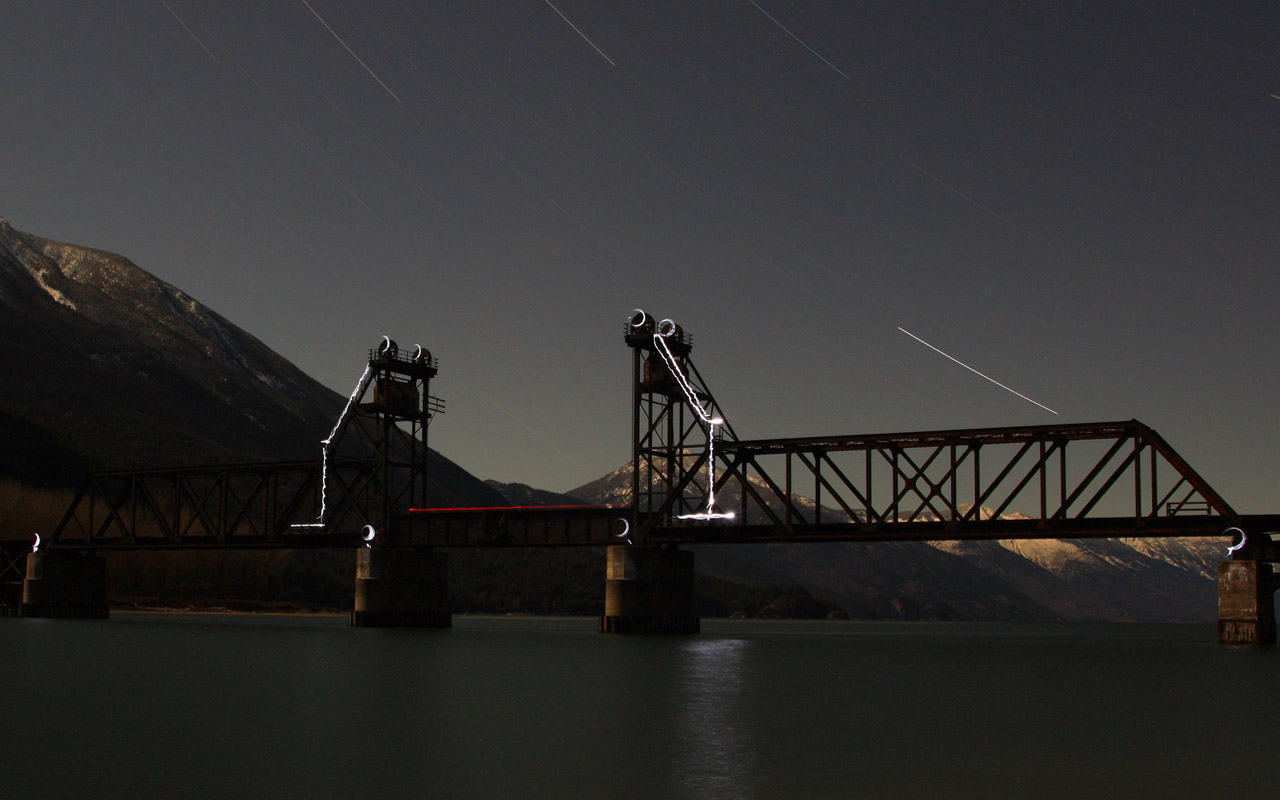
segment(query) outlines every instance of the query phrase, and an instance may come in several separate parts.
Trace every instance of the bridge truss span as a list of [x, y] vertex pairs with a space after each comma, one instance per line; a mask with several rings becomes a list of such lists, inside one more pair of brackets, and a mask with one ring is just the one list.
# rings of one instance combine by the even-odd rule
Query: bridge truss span
[[252, 547], [339, 546], [358, 543], [357, 534], [369, 516], [363, 513], [371, 487], [368, 469], [331, 463], [327, 483], [333, 499], [329, 524], [321, 528], [299, 527], [317, 518], [321, 504], [322, 462], [306, 461], [198, 467], [178, 469], [94, 473], [79, 491], [60, 524], [50, 545], [81, 548]]
[[[718, 444], [715, 493], [722, 508], [733, 513], [733, 519], [713, 526], [679, 525], [675, 519], [662, 524], [664, 539], [728, 541], [1032, 538], [1219, 535], [1240, 515], [1150, 427], [1132, 420], [1123, 422], [993, 428], [912, 433], [726, 441]], [[704, 452], [689, 453], [691, 474], [706, 460]]]
[[1034, 538], [1220, 536], [1244, 520], [1156, 431], [1136, 420], [1127, 421], [754, 440], [737, 438], [691, 359], [692, 341], [677, 324], [634, 311], [623, 336], [633, 352], [633, 486], [638, 539], [655, 543]]

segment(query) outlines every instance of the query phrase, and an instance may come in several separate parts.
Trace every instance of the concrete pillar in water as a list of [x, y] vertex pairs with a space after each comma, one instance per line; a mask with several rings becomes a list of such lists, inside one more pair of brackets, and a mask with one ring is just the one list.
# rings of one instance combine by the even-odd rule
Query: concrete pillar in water
[[427, 550], [366, 548], [358, 550], [354, 606], [350, 619], [350, 625], [361, 627], [400, 627], [451, 628], [451, 615], [448, 605], [447, 555]]
[[105, 560], [95, 554], [76, 551], [48, 551], [31, 553], [27, 557], [21, 604], [21, 615], [27, 617], [78, 618], [107, 618], [109, 614], [105, 589]]
[[694, 554], [689, 551], [620, 545], [607, 547], [605, 610], [598, 623], [601, 633], [699, 633], [700, 621], [695, 611]]
[[1219, 609], [1218, 642], [1224, 644], [1274, 644], [1276, 640], [1276, 626], [1274, 602], [1275, 580], [1269, 563], [1252, 560], [1242, 559], [1219, 562], [1218, 569]]

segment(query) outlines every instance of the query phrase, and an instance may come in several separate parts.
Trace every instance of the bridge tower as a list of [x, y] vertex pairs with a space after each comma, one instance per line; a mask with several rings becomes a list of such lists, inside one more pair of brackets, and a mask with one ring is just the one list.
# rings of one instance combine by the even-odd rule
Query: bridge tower
[[[412, 507], [425, 507], [428, 495], [428, 427], [434, 415], [443, 411], [443, 402], [430, 394], [430, 382], [439, 369], [430, 352], [417, 345], [411, 352], [403, 352], [386, 336], [381, 345], [370, 352], [368, 364], [346, 408], [324, 446], [325, 471], [331, 466], [361, 475], [345, 500], [363, 523], [362, 537], [367, 545], [358, 550], [355, 592], [350, 624], [362, 627], [451, 627], [451, 617], [447, 602], [447, 557], [442, 553], [411, 547], [397, 524]], [[372, 400], [364, 400], [372, 387]]]
[[641, 310], [634, 310], [625, 325], [624, 340], [633, 351], [632, 408], [632, 486], [633, 510], [628, 543], [609, 546], [607, 557], [605, 612], [600, 621], [600, 631], [612, 633], [652, 632], [667, 633], [696, 633], [700, 626], [694, 599], [694, 561], [692, 552], [645, 544], [646, 536], [656, 526], [702, 510], [695, 497], [712, 490], [703, 467], [713, 460], [712, 441], [720, 436], [720, 425], [708, 426], [703, 419], [709, 415], [722, 421], [718, 407], [690, 358], [693, 339], [671, 320], [656, 320]]
[[[335, 513], [323, 513], [321, 522], [331, 529], [347, 527], [359, 521], [374, 547], [396, 547], [398, 543], [395, 520], [413, 507], [424, 507], [428, 497], [428, 427], [434, 415], [443, 412], [443, 402], [430, 394], [430, 381], [438, 373], [438, 362], [420, 345], [409, 352], [400, 351], [396, 343], [385, 336], [381, 345], [369, 352], [368, 364], [330, 436], [322, 443], [326, 485], [331, 471], [339, 470], [360, 476], [343, 483], [339, 492], [328, 488], [327, 495], [341, 495], [325, 499], [327, 508]], [[366, 398], [372, 388], [372, 398]]]
[[[709, 435], [717, 441], [723, 437], [737, 439], [690, 357], [693, 338], [671, 320], [659, 321], [636, 309], [626, 324], [625, 341], [633, 351], [632, 448], [632, 494], [636, 511], [635, 529], [639, 540], [658, 523], [704, 510], [698, 500], [711, 489], [705, 482], [705, 466], [711, 456]], [[705, 412], [722, 422], [709, 431], [689, 399], [690, 393], [701, 403]], [[666, 347], [659, 347], [659, 336]]]

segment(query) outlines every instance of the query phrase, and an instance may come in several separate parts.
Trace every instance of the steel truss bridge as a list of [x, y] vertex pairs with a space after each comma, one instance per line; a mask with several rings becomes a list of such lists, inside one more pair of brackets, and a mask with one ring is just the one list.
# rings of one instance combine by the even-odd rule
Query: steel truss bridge
[[692, 338], [677, 325], [636, 310], [624, 326], [624, 340], [633, 352], [631, 506], [432, 508], [428, 496], [427, 427], [444, 405], [428, 391], [438, 365], [422, 348], [405, 355], [389, 339], [370, 353], [365, 371], [317, 461], [96, 473], [82, 487], [47, 546], [91, 550], [110, 548], [398, 547], [431, 548], [705, 544], [709, 543], [1212, 536], [1242, 538], [1236, 557], [1277, 558], [1269, 533], [1280, 529], [1280, 515], [1240, 515], [1157, 432], [1137, 421], [755, 440], [738, 438], [691, 358]]

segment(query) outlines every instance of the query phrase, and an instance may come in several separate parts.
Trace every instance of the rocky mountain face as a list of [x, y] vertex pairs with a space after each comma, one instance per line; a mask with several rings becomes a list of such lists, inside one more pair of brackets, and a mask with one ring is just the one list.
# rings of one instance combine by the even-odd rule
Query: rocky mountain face
[[[246, 332], [177, 288], [152, 275], [120, 255], [57, 242], [17, 231], [0, 217], [0, 342], [3, 348], [4, 379], [0, 383], [0, 476], [32, 483], [76, 483], [87, 469], [123, 469], [320, 458], [320, 445], [346, 402]], [[491, 502], [497, 494], [441, 456], [433, 460], [432, 480], [442, 501]]]
[[[817, 597], [839, 602], [856, 618], [1118, 621], [1210, 621], [1216, 617], [1216, 564], [1225, 554], [1226, 543], [1216, 539], [1103, 539], [1099, 540], [1016, 540], [961, 542], [832, 543], [704, 546], [696, 548], [698, 571], [747, 583], [798, 583]], [[631, 494], [630, 464], [568, 493], [582, 502], [628, 504]], [[729, 509], [737, 504], [731, 492], [722, 496]], [[803, 497], [797, 504], [812, 508], [812, 500]], [[831, 520], [841, 516], [831, 509]]]

